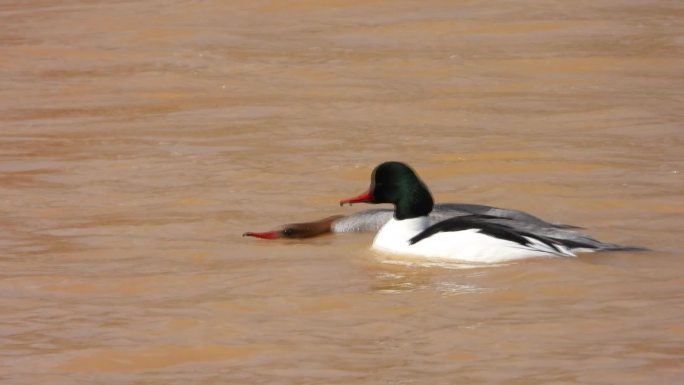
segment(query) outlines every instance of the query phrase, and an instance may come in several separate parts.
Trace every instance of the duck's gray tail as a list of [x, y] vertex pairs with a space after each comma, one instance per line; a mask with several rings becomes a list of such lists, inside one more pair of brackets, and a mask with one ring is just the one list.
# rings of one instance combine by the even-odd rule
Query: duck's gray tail
[[651, 249], [638, 246], [629, 246], [610, 243], [602, 242], [590, 237], [582, 235], [574, 239], [552, 238], [561, 244], [573, 250], [580, 251], [584, 249], [587, 251], [601, 252], [608, 251], [625, 251], [638, 252], [651, 251]]

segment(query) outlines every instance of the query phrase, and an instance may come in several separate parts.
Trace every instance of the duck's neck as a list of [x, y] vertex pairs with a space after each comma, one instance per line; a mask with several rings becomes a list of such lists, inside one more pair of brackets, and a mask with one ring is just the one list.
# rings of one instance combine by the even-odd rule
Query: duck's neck
[[434, 204], [433, 199], [428, 189], [421, 183], [404, 195], [394, 203], [395, 207], [394, 218], [399, 220], [403, 220], [422, 217], [426, 217], [432, 211]]
[[422, 231], [429, 226], [429, 220], [428, 216], [421, 216], [417, 217], [401, 220], [397, 219], [393, 219], [388, 222], [396, 230], [400, 230], [407, 233], [418, 233]]

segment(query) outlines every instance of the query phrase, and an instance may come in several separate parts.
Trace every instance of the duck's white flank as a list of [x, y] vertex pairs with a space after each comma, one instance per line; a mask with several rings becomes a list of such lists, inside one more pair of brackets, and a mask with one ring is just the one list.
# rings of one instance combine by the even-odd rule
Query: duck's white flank
[[420, 217], [402, 220], [393, 218], [382, 227], [374, 239], [373, 248], [378, 250], [395, 253], [450, 259], [472, 262], [493, 263], [510, 261], [533, 257], [551, 257], [555, 256], [574, 257], [573, 253], [565, 247], [558, 245], [559, 251], [534, 238], [524, 237], [530, 241], [530, 245], [525, 245], [481, 233], [476, 228], [459, 231], [439, 232], [412, 245], [408, 244], [410, 239], [428, 227], [430, 220], [426, 217]]

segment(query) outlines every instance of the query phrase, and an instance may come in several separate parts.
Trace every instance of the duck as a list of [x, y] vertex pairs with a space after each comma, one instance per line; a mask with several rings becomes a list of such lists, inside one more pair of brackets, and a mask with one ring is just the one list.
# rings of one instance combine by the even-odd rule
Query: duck
[[[358, 203], [393, 204], [392, 215], [379, 229], [372, 243], [372, 248], [381, 252], [480, 263], [498, 263], [538, 257], [576, 257], [576, 253], [609, 250], [636, 250], [641, 248], [604, 243], [576, 231], [577, 226], [553, 224], [523, 212], [478, 205], [474, 205], [468, 210], [459, 205], [459, 215], [452, 215], [445, 219], [440, 217], [447, 214], [443, 206], [440, 212], [434, 213], [436, 205], [427, 186], [410, 166], [401, 162], [391, 161], [380, 164], [372, 171], [370, 188], [360, 195], [340, 201], [340, 205]], [[341, 217], [331, 221], [332, 226]]]
[[[427, 216], [428, 227], [452, 218], [461, 218], [466, 222], [475, 220], [511, 228], [519, 232], [530, 233], [534, 236], [543, 237], [560, 244], [574, 253], [581, 252], [610, 251], [642, 251], [647, 249], [638, 247], [626, 246], [600, 241], [581, 232], [582, 228], [574, 225], [552, 223], [522, 211], [479, 204], [463, 203], [435, 203]], [[243, 232], [243, 236], [270, 240], [283, 239], [294, 239], [298, 240], [338, 233], [358, 233], [377, 232], [394, 217], [394, 209], [386, 208], [374, 208], [346, 215], [335, 215], [312, 221], [286, 224], [273, 230], [257, 232]], [[363, 196], [341, 201], [339, 205], [364, 202], [368, 197]], [[404, 164], [416, 178], [417, 174]]]

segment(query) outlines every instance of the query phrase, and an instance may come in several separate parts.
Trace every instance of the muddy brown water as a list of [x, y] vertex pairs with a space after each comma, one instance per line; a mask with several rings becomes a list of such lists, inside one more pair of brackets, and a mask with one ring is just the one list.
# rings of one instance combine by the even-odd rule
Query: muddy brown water
[[[684, 9], [680, 1], [602, 1], [571, 2], [397, 1], [187, 2], [4, 1], [0, 6], [0, 380], [1, 384], [674, 384], [684, 382], [684, 261], [681, 251], [684, 207]], [[485, 267], [415, 261], [377, 255], [370, 251], [371, 234], [344, 234], [303, 241], [271, 242], [241, 237], [242, 232], [358, 211], [366, 206], [338, 207], [338, 200], [364, 191], [372, 167], [384, 160], [404, 160], [416, 168], [440, 202], [471, 202], [521, 209], [552, 221], [581, 225], [600, 240], [651, 247], [649, 253], [584, 254], [573, 260], [545, 259]]]

